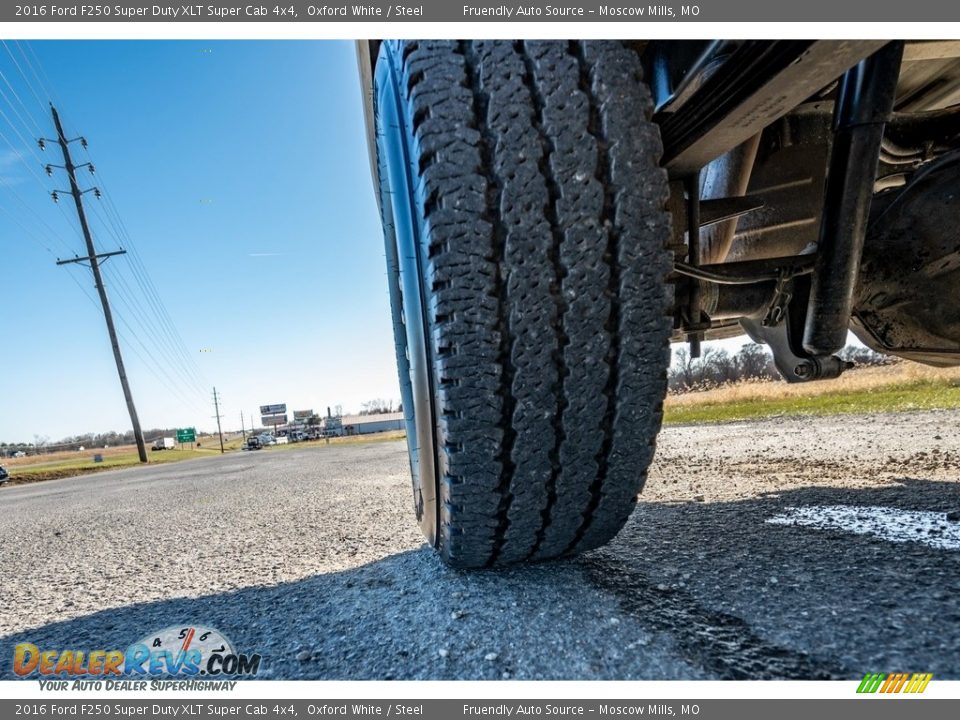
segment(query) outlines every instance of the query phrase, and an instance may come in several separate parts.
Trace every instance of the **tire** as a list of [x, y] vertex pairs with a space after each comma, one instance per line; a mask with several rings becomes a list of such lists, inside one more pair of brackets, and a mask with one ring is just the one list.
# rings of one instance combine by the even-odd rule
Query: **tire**
[[448, 564], [458, 567], [477, 567], [557, 557], [599, 547], [616, 535], [630, 515], [652, 459], [666, 390], [672, 301], [669, 215], [664, 211], [668, 178], [658, 165], [662, 147], [637, 55], [619, 42], [392, 41], [381, 44], [374, 80], [379, 182], [397, 356], [413, 478], [415, 510], [423, 532]]

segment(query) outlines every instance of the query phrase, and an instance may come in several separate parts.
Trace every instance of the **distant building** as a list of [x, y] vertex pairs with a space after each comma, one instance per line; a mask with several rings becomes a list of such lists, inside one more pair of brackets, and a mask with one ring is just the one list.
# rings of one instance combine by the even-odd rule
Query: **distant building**
[[328, 416], [321, 419], [320, 426], [321, 430], [325, 436], [340, 436], [344, 434], [343, 429], [342, 418], [339, 416]]
[[349, 435], [357, 435], [399, 430], [405, 430], [404, 417], [402, 412], [367, 415], [346, 415], [342, 417], [342, 423], [344, 434]]

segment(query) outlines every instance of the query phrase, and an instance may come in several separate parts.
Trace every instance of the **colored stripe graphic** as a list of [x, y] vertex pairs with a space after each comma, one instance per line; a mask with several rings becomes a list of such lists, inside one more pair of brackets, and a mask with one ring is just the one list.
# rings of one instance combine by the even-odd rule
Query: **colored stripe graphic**
[[857, 690], [857, 693], [875, 693], [886, 676], [881, 673], [867, 673], [864, 677], [860, 685]]
[[904, 692], [911, 693], [922, 693], [932, 678], [932, 674], [917, 673], [912, 676], [910, 682]]
[[879, 693], [884, 694], [907, 693], [914, 694], [923, 693], [932, 678], [932, 673], [894, 673], [890, 674], [878, 673], [866, 673], [856, 691], [863, 694]]
[[907, 673], [902, 673], [899, 677], [894, 688], [892, 688], [890, 692], [899, 693], [909, 677]]

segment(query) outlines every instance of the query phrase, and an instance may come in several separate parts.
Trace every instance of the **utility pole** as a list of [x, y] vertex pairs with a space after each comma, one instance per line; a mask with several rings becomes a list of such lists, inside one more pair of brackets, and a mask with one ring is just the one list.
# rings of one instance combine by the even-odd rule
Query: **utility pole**
[[242, 435], [244, 442], [246, 439], [245, 427], [244, 420], [244, 415], [242, 411], [240, 413], [241, 421], [241, 425]]
[[221, 451], [222, 455], [225, 452], [223, 442], [221, 426], [221, 416], [219, 410], [219, 401], [215, 386], [213, 389], [213, 399], [215, 407], [216, 418], [218, 427], [218, 432]]
[[[103, 311], [121, 385], [133, 428], [140, 462], [147, 463], [148, 459], [143, 435], [128, 381], [108, 299], [100, 270], [100, 258], [106, 259], [112, 256], [126, 254], [123, 250], [107, 253], [97, 254], [87, 221], [82, 201], [82, 195], [92, 190], [100, 197], [99, 189], [93, 188], [83, 191], [79, 189], [75, 174], [77, 167], [73, 165], [68, 144], [79, 139], [86, 148], [86, 140], [81, 137], [70, 140], [66, 139], [58, 113], [51, 103], [51, 111], [57, 132], [57, 142], [62, 150], [64, 166], [70, 181], [70, 193], [73, 197], [87, 248], [87, 258], [77, 257], [71, 260], [57, 261], [58, 265], [82, 262], [88, 262], [93, 274]], [[46, 149], [44, 139], [39, 139], [40, 150]], [[84, 163], [80, 167], [88, 166], [92, 174], [94, 169], [91, 163]], [[52, 175], [52, 165], [46, 167], [48, 175]], [[54, 201], [58, 201], [58, 195], [55, 190], [52, 194]]]

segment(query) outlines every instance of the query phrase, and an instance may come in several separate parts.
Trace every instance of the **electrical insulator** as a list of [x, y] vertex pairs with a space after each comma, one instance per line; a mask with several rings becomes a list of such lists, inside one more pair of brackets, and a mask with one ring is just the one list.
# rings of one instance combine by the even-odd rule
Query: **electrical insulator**
[[56, 204], [59, 200], [58, 193], [54, 190], [51, 194], [52, 199]]
[[53, 172], [51, 165], [47, 164], [45, 168], [45, 171], [48, 176], [52, 176]]
[[86, 139], [83, 137], [81, 137], [81, 146], [85, 149], [88, 147]]
[[91, 174], [95, 174], [95, 168], [93, 164], [91, 164], [93, 163], [89, 164], [89, 170]]
[[99, 199], [101, 198], [101, 193], [99, 189], [95, 187], [94, 191], [95, 197]]
[[41, 150], [45, 150], [45, 142], [42, 138], [38, 140], [38, 145]]

